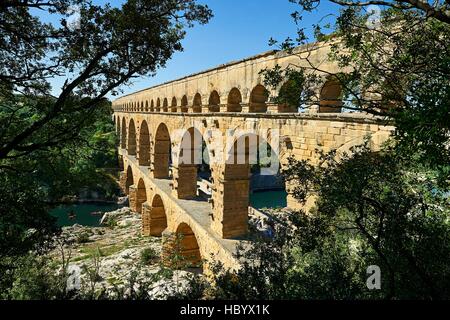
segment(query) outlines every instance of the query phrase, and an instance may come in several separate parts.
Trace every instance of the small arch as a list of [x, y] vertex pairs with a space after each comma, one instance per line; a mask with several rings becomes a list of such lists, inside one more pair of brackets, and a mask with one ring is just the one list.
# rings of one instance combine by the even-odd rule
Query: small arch
[[128, 196], [129, 192], [129, 188], [134, 184], [134, 179], [132, 170], [131, 166], [128, 166], [126, 174], [125, 188], [125, 192]]
[[212, 112], [219, 112], [220, 110], [220, 96], [216, 90], [215, 90], [211, 92], [209, 99], [209, 111]]
[[228, 97], [227, 106], [227, 112], [241, 112], [242, 110], [242, 105], [241, 107], [242, 100], [242, 96], [238, 88], [233, 88], [229, 93]]
[[340, 113], [342, 110], [343, 101], [342, 103], [342, 94], [343, 92], [341, 83], [335, 78], [331, 78], [325, 82], [320, 92], [320, 96], [319, 113]]
[[267, 110], [267, 105], [266, 103], [268, 99], [268, 93], [267, 89], [263, 86], [259, 84], [252, 90], [250, 98], [249, 112], [266, 112]]
[[158, 98], [156, 104], [156, 112], [160, 112], [161, 110], [161, 103], [160, 98]]
[[150, 106], [150, 111], [153, 112], [155, 111], [155, 108], [154, 101], [152, 98]]
[[173, 97], [171, 103], [171, 112], [177, 112], [177, 101], [176, 97]]
[[148, 112], [149, 110], [149, 104], [148, 100], [146, 100], [145, 105], [145, 112]]
[[141, 177], [137, 185], [136, 194], [136, 212], [138, 213], [142, 213], [143, 205], [147, 200], [147, 196], [146, 187], [143, 179]]
[[187, 113], [188, 111], [188, 100], [186, 95], [185, 94], [182, 98], [181, 103], [181, 112], [183, 112]]
[[201, 113], [202, 111], [202, 99], [200, 93], [197, 93], [194, 97], [193, 103], [192, 110], [194, 113]]
[[161, 111], [165, 112], [168, 112], [168, 99], [166, 98], [164, 98], [163, 103], [163, 110]]
[[138, 161], [139, 165], [144, 166], [150, 166], [150, 136], [148, 126], [146, 121], [144, 120], [141, 125], [140, 127], [139, 138], [139, 144]]
[[136, 131], [134, 121], [135, 120], [131, 119], [129, 124], [128, 133], [128, 137], [127, 150], [129, 155], [136, 155]]
[[282, 85], [279, 91], [277, 99], [276, 99], [278, 104], [277, 111], [280, 113], [294, 112], [298, 112], [301, 102], [301, 92], [302, 88], [298, 86], [297, 82], [291, 79], [289, 79]]
[[165, 211], [165, 207], [160, 195], [155, 194], [149, 207], [144, 205], [144, 208], [142, 214], [142, 234], [145, 236], [150, 236], [161, 237], [162, 233], [167, 227], [167, 215]]

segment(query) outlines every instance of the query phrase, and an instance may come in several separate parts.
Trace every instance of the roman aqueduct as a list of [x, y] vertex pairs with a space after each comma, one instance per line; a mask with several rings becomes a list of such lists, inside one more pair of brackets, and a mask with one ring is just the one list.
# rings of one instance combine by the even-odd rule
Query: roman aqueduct
[[[120, 178], [121, 186], [128, 196], [132, 210], [142, 215], [142, 233], [146, 236], [160, 236], [167, 238], [182, 233], [182, 254], [193, 259], [218, 259], [228, 266], [236, 266], [233, 254], [236, 245], [245, 238], [248, 229], [251, 141], [273, 143], [276, 134], [276, 145], [272, 145], [271, 157], [277, 158], [282, 168], [289, 156], [309, 160], [317, 164], [318, 158], [316, 150], [348, 150], [351, 146], [359, 144], [368, 134], [371, 138], [371, 147], [377, 150], [394, 129], [381, 119], [367, 114], [343, 112], [340, 84], [324, 75], [322, 85], [317, 87], [318, 99], [310, 103], [302, 113], [296, 108], [274, 103], [272, 98], [278, 93], [264, 88], [260, 73], [262, 69], [301, 63], [298, 56], [308, 55], [310, 62], [331, 74], [343, 71], [328, 59], [329, 45], [319, 43], [313, 48], [299, 48], [292, 54], [272, 51], [240, 61], [230, 63], [122, 97], [112, 102], [117, 132], [120, 137], [119, 160], [123, 168]], [[204, 181], [198, 177], [199, 164], [180, 160], [183, 156], [196, 154], [206, 148], [210, 164], [210, 180]], [[294, 209], [299, 205], [288, 195], [287, 206]], [[199, 196], [201, 187], [210, 195], [208, 200]], [[243, 148], [238, 148], [239, 141], [243, 141]], [[245, 161], [236, 161], [240, 154]], [[200, 137], [200, 143], [195, 142], [195, 136]], [[232, 160], [228, 161], [229, 155], [235, 155]]]

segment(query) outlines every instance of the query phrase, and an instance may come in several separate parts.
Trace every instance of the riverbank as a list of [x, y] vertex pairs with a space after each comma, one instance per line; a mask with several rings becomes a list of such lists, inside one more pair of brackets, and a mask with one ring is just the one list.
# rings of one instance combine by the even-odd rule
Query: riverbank
[[51, 253], [55, 266], [65, 266], [70, 276], [68, 282], [69, 289], [77, 289], [87, 294], [112, 298], [134, 297], [138, 294], [149, 299], [163, 299], [182, 289], [186, 282], [184, 278], [189, 274], [184, 271], [172, 271], [162, 267], [160, 259], [162, 246], [160, 238], [141, 236], [141, 220], [140, 215], [133, 213], [127, 206], [105, 214], [102, 218], [102, 226], [98, 227], [81, 226], [77, 224], [70, 227], [64, 227], [61, 236], [55, 241], [60, 245]]

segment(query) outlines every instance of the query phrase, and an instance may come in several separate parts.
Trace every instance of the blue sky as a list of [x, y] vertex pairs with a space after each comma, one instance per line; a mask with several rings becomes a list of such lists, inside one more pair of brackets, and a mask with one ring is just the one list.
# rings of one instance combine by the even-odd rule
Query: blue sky
[[[132, 85], [123, 87], [124, 95], [136, 91], [225, 63], [247, 57], [273, 49], [268, 44], [268, 40], [272, 37], [279, 40], [283, 40], [288, 36], [295, 37], [295, 26], [290, 14], [300, 8], [296, 5], [291, 3], [287, 0], [199, 0], [199, 3], [207, 4], [213, 11], [214, 15], [209, 24], [201, 26], [197, 25], [192, 29], [187, 30], [187, 35], [182, 43], [185, 51], [176, 53], [164, 69], [160, 69], [155, 77], [148, 77], [133, 80]], [[338, 7], [326, 2], [315, 13], [304, 15], [303, 24], [311, 35], [312, 25], [327, 14], [337, 13]], [[53, 82], [54, 92], [58, 92], [61, 85], [57, 79]], [[116, 5], [123, 1], [111, 1]], [[332, 16], [326, 19], [332, 21]], [[94, 2], [108, 2], [102, 0]]]

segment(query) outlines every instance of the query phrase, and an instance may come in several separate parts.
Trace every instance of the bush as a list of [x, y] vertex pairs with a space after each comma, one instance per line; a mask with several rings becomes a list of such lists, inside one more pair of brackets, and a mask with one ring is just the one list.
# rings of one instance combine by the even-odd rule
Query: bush
[[89, 235], [87, 232], [82, 232], [84, 233], [79, 234], [76, 239], [76, 242], [79, 244], [87, 243], [90, 242]]
[[141, 253], [140, 259], [142, 264], [147, 265], [154, 263], [159, 257], [155, 250], [152, 248], [146, 248], [142, 250]]

